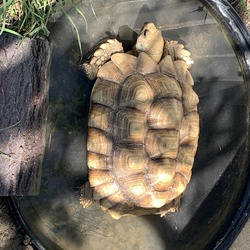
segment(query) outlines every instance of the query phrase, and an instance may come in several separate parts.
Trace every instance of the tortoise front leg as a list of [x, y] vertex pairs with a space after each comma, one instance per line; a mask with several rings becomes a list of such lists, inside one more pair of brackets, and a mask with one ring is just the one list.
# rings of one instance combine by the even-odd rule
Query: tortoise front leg
[[163, 56], [164, 57], [168, 55], [170, 55], [173, 61], [180, 60], [185, 61], [188, 66], [189, 69], [194, 62], [190, 56], [192, 54], [186, 49], [185, 49], [183, 44], [178, 43], [178, 41], [170, 40], [165, 40]]
[[83, 63], [82, 67], [86, 75], [90, 80], [94, 80], [97, 76], [99, 68], [103, 65], [109, 60], [110, 60], [112, 54], [120, 52], [124, 52], [123, 51], [122, 43], [120, 42], [116, 39], [108, 39], [108, 40], [100, 45], [90, 57], [88, 62]]

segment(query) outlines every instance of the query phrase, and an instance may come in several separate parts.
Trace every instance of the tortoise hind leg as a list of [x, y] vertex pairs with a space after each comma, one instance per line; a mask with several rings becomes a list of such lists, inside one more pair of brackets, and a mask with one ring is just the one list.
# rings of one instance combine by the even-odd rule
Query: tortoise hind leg
[[180, 205], [180, 201], [182, 196], [182, 194], [177, 197], [171, 202], [167, 204], [166, 204], [160, 208], [146, 208], [134, 206], [132, 206], [124, 204], [117, 204], [114, 206], [108, 209], [109, 214], [110, 214], [113, 219], [119, 219], [124, 216], [137, 216], [135, 217], [146, 215], [150, 215], [154, 214], [159, 215], [162, 217], [166, 215], [167, 213], [172, 212], [178, 211]]
[[158, 209], [159, 210], [155, 213], [158, 214], [160, 215], [160, 217], [166, 216], [165, 215], [170, 212], [175, 212], [179, 210], [179, 208], [182, 195], [183, 196], [182, 194], [177, 197], [171, 202]]
[[178, 43], [178, 41], [170, 40], [165, 40], [163, 56], [164, 57], [168, 55], [170, 55], [173, 61], [180, 60], [184, 61], [188, 66], [189, 69], [194, 62], [190, 56], [192, 54], [186, 49], [185, 49], [183, 44]]
[[94, 202], [93, 197], [93, 191], [91, 187], [90, 186], [89, 182], [87, 181], [84, 185], [80, 187], [80, 192], [79, 190], [80, 198], [79, 196], [80, 204], [84, 207], [82, 208], [86, 208], [88, 207]]
[[109, 39], [103, 43], [99, 46], [98, 47], [90, 57], [87, 62], [83, 63], [82, 67], [86, 75], [90, 80], [94, 80], [97, 76], [98, 71], [101, 66], [105, 64], [108, 60], [110, 60], [112, 54], [120, 52], [124, 52], [123, 51], [122, 43], [120, 42], [116, 39]]

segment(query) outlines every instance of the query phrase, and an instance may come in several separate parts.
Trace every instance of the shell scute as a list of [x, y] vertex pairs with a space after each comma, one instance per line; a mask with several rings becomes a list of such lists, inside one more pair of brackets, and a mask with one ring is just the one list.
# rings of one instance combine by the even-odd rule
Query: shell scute
[[158, 68], [158, 64], [146, 53], [145, 52], [141, 52], [138, 57], [137, 72], [142, 74], [145, 75], [150, 73], [157, 72]]
[[113, 170], [117, 178], [125, 177], [128, 175], [132, 175], [137, 174], [143, 172], [147, 165], [147, 161], [148, 161], [145, 151], [142, 146], [132, 146], [128, 147], [122, 146], [124, 147], [120, 146], [115, 148], [113, 156], [113, 163], [115, 167]]
[[162, 192], [167, 190], [171, 184], [172, 181], [175, 175], [176, 161], [168, 158], [167, 158], [156, 161], [149, 160], [148, 169], [149, 169], [148, 174], [151, 184], [154, 189], [154, 190]]
[[110, 171], [104, 170], [90, 170], [89, 173], [89, 182], [91, 187], [94, 187], [102, 184], [108, 182], [112, 182], [110, 181], [114, 180], [114, 176], [112, 175]]
[[121, 185], [126, 192], [127, 196], [132, 200], [136, 202], [138, 199], [139, 198], [143, 196], [147, 193], [151, 191], [151, 189], [143, 173], [139, 173], [141, 174], [130, 175], [120, 179], [119, 180], [120, 185]]
[[191, 112], [193, 111], [197, 111], [197, 105], [199, 101], [199, 99], [197, 95], [193, 90], [192, 87], [186, 84], [182, 84], [184, 85], [181, 85], [183, 94], [183, 104], [184, 110], [186, 114]]
[[165, 75], [161, 73], [153, 73], [146, 76], [147, 81], [149, 82], [155, 94], [155, 97], [158, 98], [163, 98], [172, 97], [178, 100], [181, 100], [182, 98], [182, 90], [177, 80], [169, 76]]
[[102, 131], [98, 129], [89, 127], [88, 136], [87, 149], [88, 151], [104, 155], [109, 156], [112, 154], [112, 141], [110, 137]]
[[88, 125], [91, 127], [99, 128], [99, 129], [103, 130], [108, 133], [111, 133], [112, 131], [112, 123], [114, 112], [112, 109], [106, 106], [98, 104], [94, 104], [91, 108], [91, 114], [89, 118]]
[[197, 112], [196, 111], [188, 114], [183, 117], [182, 124], [180, 131], [180, 144], [183, 145], [189, 145], [196, 146], [198, 142], [199, 128], [199, 116]]
[[100, 185], [94, 186], [93, 193], [93, 199], [96, 200], [101, 200], [101, 199], [113, 194], [119, 191], [119, 187], [117, 183], [114, 181], [109, 181], [111, 182], [107, 182]]
[[117, 112], [115, 117], [114, 124], [114, 130], [115, 140], [118, 143], [142, 144], [144, 140], [144, 135], [146, 131], [147, 128], [145, 122], [145, 113], [141, 112], [142, 111], [132, 109], [130, 108], [125, 108], [127, 109], [122, 109]]
[[96, 170], [107, 170], [111, 168], [112, 164], [110, 157], [107, 156], [102, 154], [91, 152], [93, 151], [88, 151], [87, 154], [87, 162], [89, 169]]
[[97, 76], [98, 78], [102, 78], [113, 82], [119, 83], [123, 80], [124, 76], [123, 72], [119, 70], [119, 69], [114, 62], [110, 61], [108, 62], [102, 66], [98, 72]]
[[181, 146], [178, 153], [177, 159], [176, 172], [180, 174], [189, 182], [191, 177], [192, 169], [194, 161], [194, 157], [196, 152], [196, 147], [188, 146]]
[[151, 104], [154, 98], [154, 93], [152, 89], [148, 83], [143, 75], [137, 74], [131, 76], [127, 78], [122, 87], [118, 97], [120, 107], [124, 106], [138, 109], [142, 111], [146, 111], [149, 110]]
[[121, 53], [116, 53], [111, 56], [111, 60], [123, 74], [124, 76], [128, 76], [135, 72], [136, 70], [136, 69], [138, 58], [132, 55]]
[[145, 150], [151, 159], [162, 158], [170, 158], [175, 159], [178, 153], [179, 143], [179, 134], [177, 130], [170, 130], [162, 129], [160, 130], [148, 130], [145, 136]]
[[159, 65], [159, 71], [165, 75], [170, 76], [172, 78], [177, 79], [177, 75], [175, 66], [173, 61], [170, 55], [165, 56], [160, 62]]
[[[117, 95], [120, 85], [119, 83], [111, 82], [107, 80], [101, 79], [97, 79], [92, 91], [91, 96], [92, 103], [98, 103], [109, 107], [113, 109], [115, 109], [117, 106]], [[91, 118], [92, 114], [90, 111], [90, 116]]]
[[180, 129], [182, 121], [183, 115], [183, 108], [182, 103], [178, 100], [174, 98], [168, 98], [164, 99], [158, 99], [153, 102], [150, 108], [150, 110], [147, 119], [148, 124], [150, 128], [157, 129], [176, 129], [176, 130]]
[[100, 201], [100, 205], [101, 207], [104, 211], [110, 208], [111, 208], [117, 204], [118, 204], [125, 201], [126, 199], [127, 201], [127, 197], [121, 192], [119, 191], [117, 192], [112, 194], [106, 197], [101, 199]]

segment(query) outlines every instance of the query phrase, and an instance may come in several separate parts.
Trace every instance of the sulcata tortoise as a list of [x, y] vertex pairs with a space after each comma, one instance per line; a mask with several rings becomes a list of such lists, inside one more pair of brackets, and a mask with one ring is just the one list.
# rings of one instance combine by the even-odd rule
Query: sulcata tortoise
[[199, 134], [199, 117], [197, 111], [198, 98], [192, 87], [194, 83], [189, 70], [190, 66], [193, 62], [188, 51], [176, 41], [164, 40], [160, 30], [152, 23], [145, 23], [140, 32], [133, 50], [129, 53], [124, 53], [121, 43], [115, 39], [107, 40], [93, 53], [88, 63], [83, 63], [83, 68], [87, 76], [91, 79], [97, 78], [91, 94], [91, 101], [88, 124], [87, 155], [87, 162], [89, 170], [89, 181], [80, 189], [80, 202], [86, 208], [92, 199], [99, 202], [102, 209], [107, 211], [115, 219], [128, 215], [136, 215], [159, 214], [163, 216], [170, 211], [175, 211], [178, 207], [181, 196], [190, 180]]

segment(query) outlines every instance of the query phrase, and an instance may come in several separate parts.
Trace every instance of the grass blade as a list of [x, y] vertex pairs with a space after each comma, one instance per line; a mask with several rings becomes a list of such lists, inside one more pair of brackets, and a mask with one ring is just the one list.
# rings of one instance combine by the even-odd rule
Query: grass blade
[[67, 0], [76, 11], [81, 15], [85, 22], [86, 28], [86, 33], [88, 29], [88, 27], [87, 21], [84, 15], [80, 9], [70, 0]]
[[68, 19], [74, 28], [75, 29], [78, 42], [78, 45], [80, 50], [81, 56], [82, 54], [82, 49], [80, 37], [79, 32], [74, 22], [67, 12], [64, 10], [62, 6], [60, 6], [60, 8], [63, 13]]
[[5, 32], [9, 33], [13, 35], [15, 35], [19, 37], [23, 38], [24, 36], [13, 30], [7, 28], [3, 28], [3, 32]]
[[92, 4], [92, 0], [89, 0], [89, 5], [90, 3], [91, 10], [96, 19], [98, 20], [97, 16], [94, 9]]
[[1, 36], [4, 31], [6, 23], [6, 0], [3, 0], [3, 22], [1, 28], [0, 34]]

